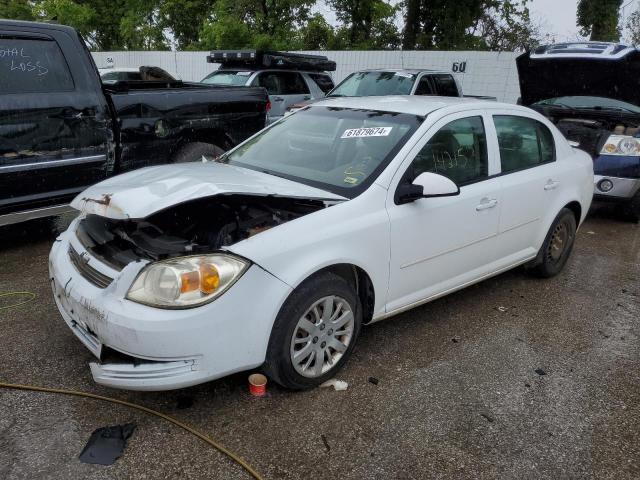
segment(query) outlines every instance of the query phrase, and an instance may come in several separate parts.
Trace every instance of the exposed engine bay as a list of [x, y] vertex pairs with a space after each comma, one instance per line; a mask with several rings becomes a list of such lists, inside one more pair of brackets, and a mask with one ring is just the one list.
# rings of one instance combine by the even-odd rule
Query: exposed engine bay
[[326, 207], [325, 201], [265, 196], [235, 195], [221, 195], [183, 203], [154, 214], [144, 219], [128, 220], [115, 220], [91, 214], [87, 216], [79, 223], [76, 234], [83, 245], [96, 257], [113, 268], [120, 270], [129, 263], [140, 259], [159, 260], [173, 256], [212, 252], [225, 246], [231, 245], [282, 224]]
[[571, 115], [564, 112], [553, 111], [549, 108], [539, 107], [533, 107], [552, 121], [567, 139], [578, 143], [581, 149], [585, 151], [595, 158], [599, 155], [609, 136], [613, 134], [620, 135], [637, 136], [640, 132], [640, 118], [636, 115], [612, 114], [608, 112], [581, 112]]

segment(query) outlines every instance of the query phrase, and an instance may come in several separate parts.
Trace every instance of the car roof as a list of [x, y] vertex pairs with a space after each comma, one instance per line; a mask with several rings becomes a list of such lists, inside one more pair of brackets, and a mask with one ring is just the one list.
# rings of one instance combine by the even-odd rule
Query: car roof
[[420, 69], [416, 68], [379, 68], [375, 69], [367, 69], [359, 70], [353, 73], [368, 72], [394, 72], [401, 73], [418, 74], [422, 73], [445, 74], [450, 74], [449, 72], [441, 70], [433, 69], [428, 69], [424, 68]]
[[463, 106], [467, 109], [494, 109], [498, 108], [519, 109], [526, 111], [531, 111], [516, 105], [478, 99], [454, 97], [434, 96], [399, 95], [389, 96], [351, 97], [338, 97], [326, 98], [310, 105], [311, 107], [322, 106], [340, 107], [351, 109], [373, 110], [418, 115], [423, 116], [440, 109], [448, 107]]
[[51, 23], [47, 23], [26, 21], [14, 20], [0, 19], [0, 27], [4, 28], [17, 27], [27, 30], [52, 30], [61, 31], [72, 35], [76, 32], [73, 28], [68, 26]]

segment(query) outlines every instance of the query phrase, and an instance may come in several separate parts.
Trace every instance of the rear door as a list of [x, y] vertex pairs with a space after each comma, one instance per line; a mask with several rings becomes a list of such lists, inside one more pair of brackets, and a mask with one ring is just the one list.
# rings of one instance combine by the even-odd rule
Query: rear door
[[501, 212], [499, 240], [501, 256], [507, 264], [523, 260], [537, 254], [538, 242], [541, 229], [549, 228], [542, 223], [558, 200], [560, 180], [556, 159], [556, 149], [553, 135], [547, 126], [535, 119], [508, 113], [493, 115], [500, 155], [503, 202]]
[[310, 90], [300, 73], [291, 71], [265, 71], [259, 73], [253, 82], [253, 86], [261, 86], [267, 90], [271, 104], [270, 117], [272, 122], [278, 119], [285, 115], [287, 107], [300, 102], [306, 101], [311, 99]]
[[48, 30], [44, 33], [15, 32], [4, 30], [0, 32], [0, 215], [17, 211], [66, 202], [85, 187], [105, 178], [107, 171], [107, 147], [109, 135], [106, 105], [100, 90], [97, 71], [91, 72], [92, 63], [89, 54], [79, 42], [79, 38], [73, 38], [63, 31]]

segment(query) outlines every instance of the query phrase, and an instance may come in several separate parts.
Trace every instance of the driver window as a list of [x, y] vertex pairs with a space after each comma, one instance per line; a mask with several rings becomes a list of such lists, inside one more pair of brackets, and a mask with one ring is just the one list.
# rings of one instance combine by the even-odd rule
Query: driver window
[[479, 181], [488, 178], [488, 158], [485, 132], [482, 117], [476, 116], [455, 120], [441, 128], [427, 143], [416, 156], [411, 165], [409, 175], [410, 182], [423, 172], [430, 172], [439, 174], [449, 178], [459, 186]]

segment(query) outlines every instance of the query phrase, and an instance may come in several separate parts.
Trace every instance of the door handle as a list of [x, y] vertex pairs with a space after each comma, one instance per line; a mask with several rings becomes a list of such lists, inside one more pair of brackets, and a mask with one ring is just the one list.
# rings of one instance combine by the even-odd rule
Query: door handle
[[280, 97], [274, 97], [271, 99], [275, 102], [280, 102], [284, 101], [284, 98]]
[[311, 96], [307, 95], [308, 96], [305, 96], [302, 98], [306, 101], [311, 100]]
[[557, 188], [559, 184], [559, 182], [549, 179], [545, 185], [544, 188], [545, 191], [549, 191], [553, 190]]
[[480, 211], [487, 210], [493, 208], [498, 204], [498, 200], [494, 199], [484, 198], [479, 205], [476, 206], [476, 211]]

